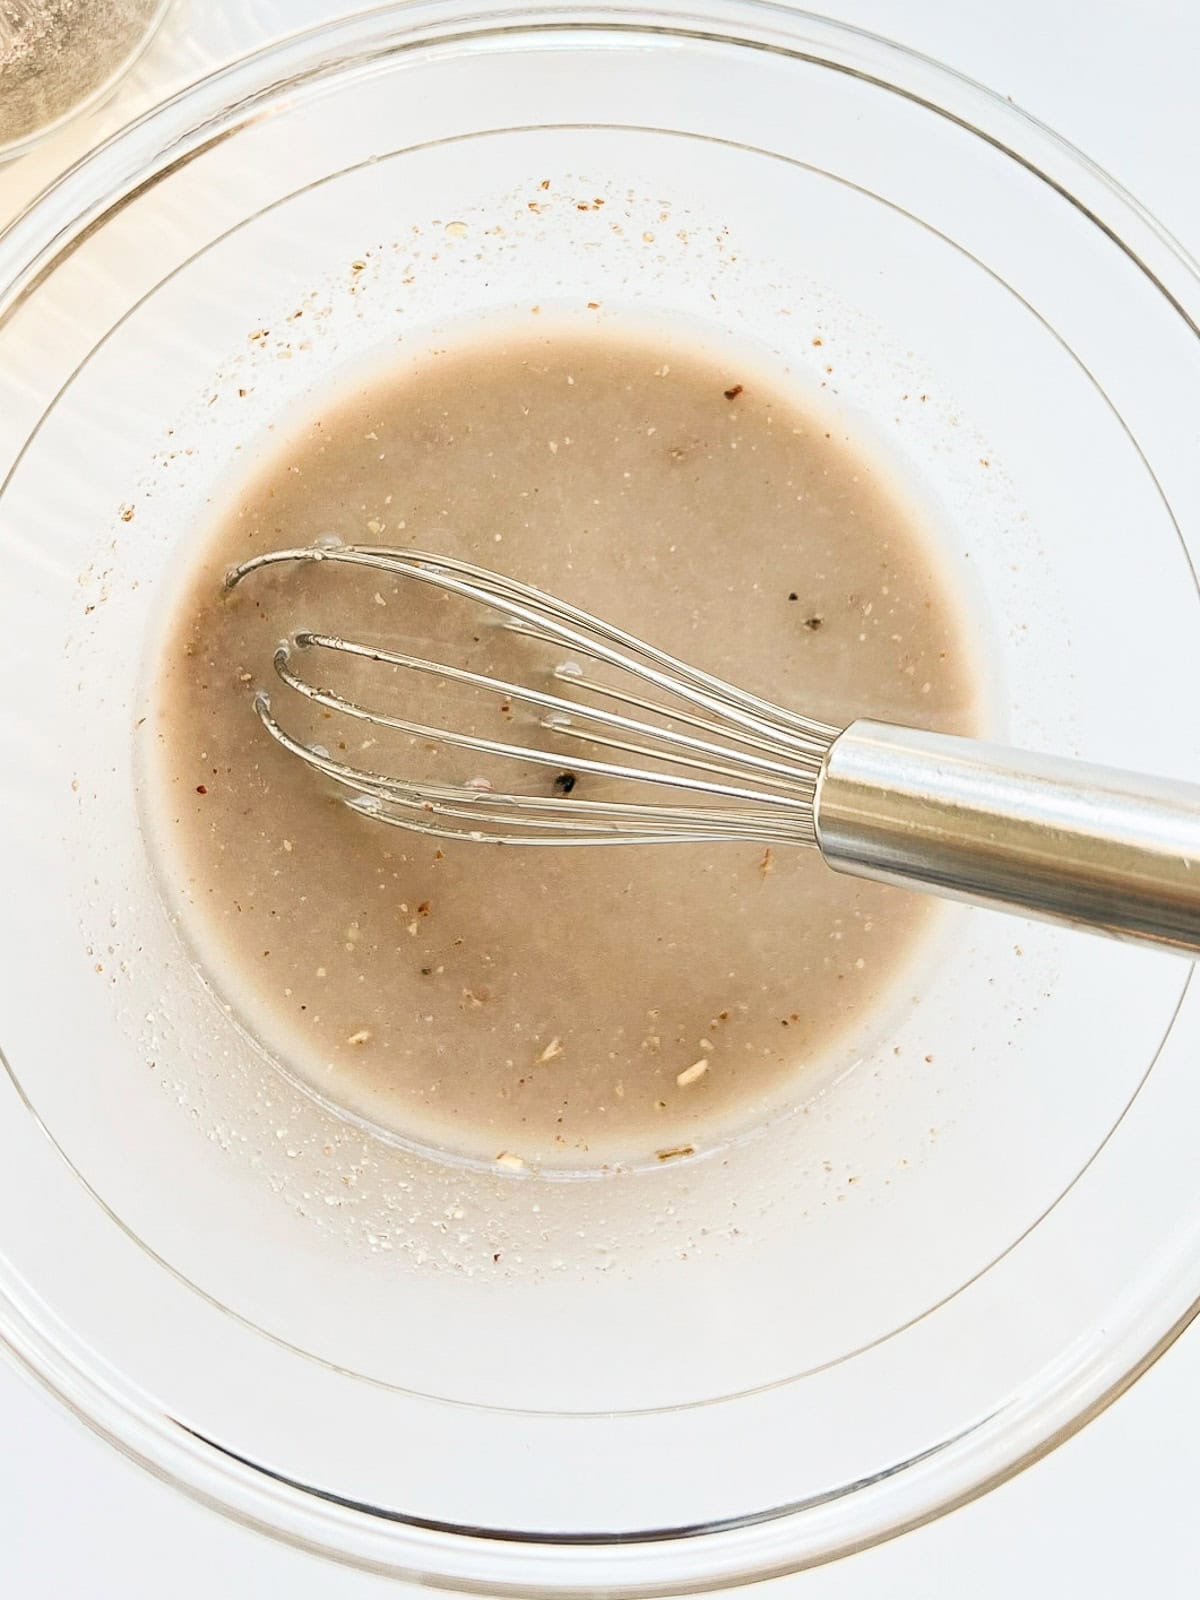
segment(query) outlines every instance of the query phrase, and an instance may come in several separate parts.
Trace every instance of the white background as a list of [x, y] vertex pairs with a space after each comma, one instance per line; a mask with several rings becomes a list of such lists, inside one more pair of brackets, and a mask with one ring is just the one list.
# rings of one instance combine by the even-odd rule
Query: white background
[[[748, 1600], [924, 1600], [1029, 1596], [1193, 1596], [1200, 1587], [1200, 1527], [1194, 1485], [1200, 1482], [1200, 1328], [1198, 1324], [1113, 1408], [1051, 1456], [990, 1495], [925, 1529], [822, 1569], [745, 1591]], [[991, 86], [1067, 135], [1135, 193], [1196, 254], [1200, 249], [1200, 2], [1192, 0], [825, 0], [824, 10], [919, 48]], [[0, 1364], [0, 1592], [13, 1600], [161, 1600], [257, 1600], [266, 1595], [313, 1600], [398, 1600], [416, 1592], [381, 1579], [343, 1571], [255, 1536], [184, 1500], [117, 1456], [6, 1367]], [[0, 171], [0, 223], [91, 142], [156, 98], [256, 43], [350, 9], [331, 0], [178, 0], [164, 31], [115, 101], [25, 160]]]

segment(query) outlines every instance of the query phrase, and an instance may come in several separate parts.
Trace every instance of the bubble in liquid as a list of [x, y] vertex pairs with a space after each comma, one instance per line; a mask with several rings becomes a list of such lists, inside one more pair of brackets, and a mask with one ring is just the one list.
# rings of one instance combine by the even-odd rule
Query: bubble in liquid
[[344, 541], [334, 533], [324, 533], [316, 537], [313, 541], [313, 548], [320, 550], [336, 550], [344, 547]]

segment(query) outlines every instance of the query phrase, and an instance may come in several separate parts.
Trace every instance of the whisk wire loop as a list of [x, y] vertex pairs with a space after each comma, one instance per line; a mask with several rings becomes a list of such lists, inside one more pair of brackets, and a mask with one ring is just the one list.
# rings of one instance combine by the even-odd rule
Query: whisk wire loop
[[[564, 754], [529, 740], [520, 743], [417, 720], [343, 696], [300, 667], [302, 659], [352, 658], [493, 694], [535, 712], [534, 726], [572, 748], [568, 790], [547, 795], [495, 789], [481, 780], [449, 783], [407, 774], [377, 773], [335, 758], [322, 745], [297, 738], [276, 716], [270, 695], [260, 688], [254, 702], [264, 728], [279, 745], [349, 792], [350, 806], [388, 823], [426, 834], [542, 845], [691, 842], [730, 839], [813, 844], [813, 799], [821, 763], [840, 730], [768, 703], [539, 590], [456, 558], [375, 546], [317, 546], [274, 551], [250, 559], [228, 573], [225, 586], [232, 590], [251, 573], [276, 564], [336, 562], [422, 583], [485, 608], [507, 633], [569, 652], [547, 674], [553, 688], [521, 683], [420, 656], [309, 629], [298, 630], [274, 652], [275, 673], [284, 688], [330, 713], [408, 736], [415, 746], [431, 744], [563, 773]], [[623, 797], [628, 786], [674, 791], [670, 801], [651, 803]], [[582, 776], [603, 780], [603, 795], [575, 795], [570, 792]], [[576, 656], [622, 676], [611, 682], [584, 673]]]

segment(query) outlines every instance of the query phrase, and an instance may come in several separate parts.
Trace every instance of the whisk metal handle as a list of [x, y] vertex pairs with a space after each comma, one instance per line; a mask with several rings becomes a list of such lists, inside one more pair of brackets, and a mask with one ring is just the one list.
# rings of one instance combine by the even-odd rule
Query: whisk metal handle
[[839, 871], [1102, 931], [1118, 938], [1200, 954], [1200, 787], [954, 737], [861, 720], [844, 730], [829, 751], [816, 789], [816, 841], [828, 865]]

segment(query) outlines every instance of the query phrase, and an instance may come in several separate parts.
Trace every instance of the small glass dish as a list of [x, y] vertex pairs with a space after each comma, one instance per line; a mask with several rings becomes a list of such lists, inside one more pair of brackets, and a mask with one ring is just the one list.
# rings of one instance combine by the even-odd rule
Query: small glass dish
[[1200, 1216], [1191, 1149], [1200, 1111], [1200, 1005], [1185, 962], [982, 912], [962, 912], [902, 1021], [804, 1111], [716, 1159], [581, 1182], [462, 1169], [377, 1139], [287, 1083], [230, 1020], [190, 961], [163, 905], [138, 820], [136, 781], [148, 642], [202, 511], [229, 468], [288, 408], [400, 336], [469, 316], [588, 304], [689, 318], [779, 352], [898, 459], [944, 514], [950, 556], [987, 608], [995, 718], [1011, 741], [1194, 779], [1200, 771], [1197, 551], [1200, 280], [1172, 239], [1084, 157], [1000, 98], [895, 44], [788, 8], [742, 0], [639, 7], [492, 9], [417, 0], [289, 39], [204, 80], [127, 128], [71, 170], [0, 237], [0, 637], [7, 775], [0, 789], [0, 1335], [18, 1360], [125, 1454], [238, 1520], [344, 1562], [459, 1589], [533, 1595], [696, 1593], [825, 1561], [938, 1515], [1040, 1455], [1120, 1393], [1195, 1314], [1200, 1293]]
[[4, 27], [0, 28], [0, 164], [26, 153], [76, 117], [96, 108], [113, 92], [144, 51], [161, 24], [172, 0], [86, 0], [82, 5], [60, 0], [19, 0], [5, 7]]

